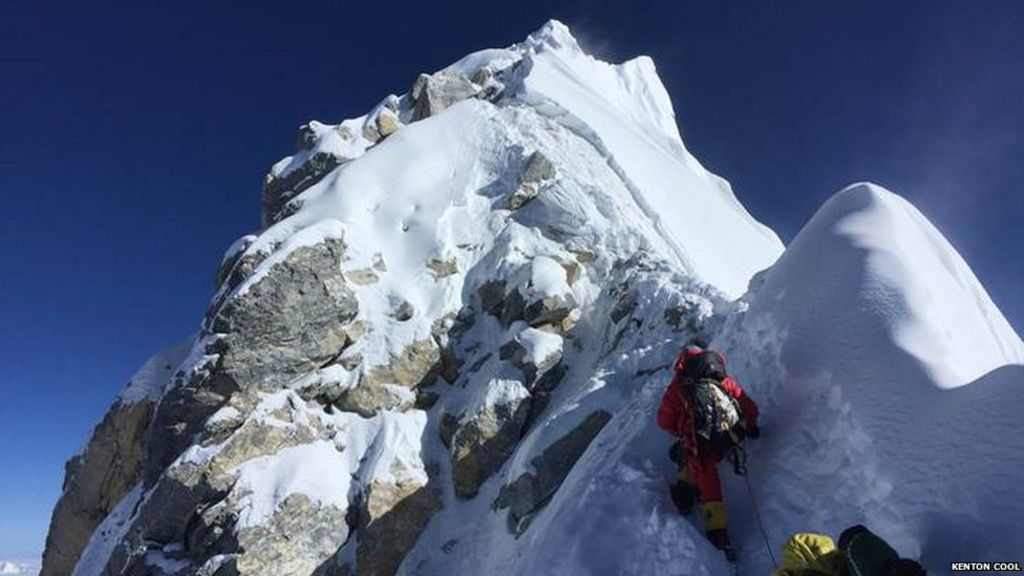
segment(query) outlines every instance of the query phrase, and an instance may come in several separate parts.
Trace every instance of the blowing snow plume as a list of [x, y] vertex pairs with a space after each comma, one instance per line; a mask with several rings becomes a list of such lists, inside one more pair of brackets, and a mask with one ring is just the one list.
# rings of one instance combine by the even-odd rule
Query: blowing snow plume
[[[958, 536], [966, 519], [982, 530], [1003, 528], [1024, 501], [1017, 486], [1001, 488], [999, 513], [982, 510], [996, 499], [974, 493], [979, 482], [1002, 479], [1021, 451], [996, 462], [969, 415], [944, 432], [950, 406], [1002, 409], [1014, 399], [1013, 379], [1022, 346], [958, 256], [926, 222], [919, 227], [935, 258], [918, 263], [868, 244], [887, 241], [886, 209], [866, 213], [871, 225], [850, 224], [855, 242], [826, 222], [818, 240], [797, 240], [785, 256], [779, 239], [744, 210], [724, 180], [706, 171], [684, 147], [667, 93], [646, 56], [613, 66], [586, 55], [565, 26], [552, 20], [515, 47], [473, 53], [445, 69], [415, 78], [407, 94], [387, 96], [367, 114], [332, 125], [313, 121], [300, 129], [296, 152], [273, 166], [262, 189], [263, 229], [231, 245], [216, 275], [217, 289], [193, 339], [154, 357], [128, 384], [79, 456], [72, 458], [48, 538], [43, 575], [624, 574], [727, 574], [732, 569], [705, 539], [699, 522], [679, 516], [666, 495], [675, 471], [664, 455], [671, 440], [655, 427], [653, 414], [681, 345], [697, 336], [722, 346], [754, 394], [766, 401], [766, 440], [749, 450], [769, 529], [777, 542], [792, 529], [829, 530], [863, 520], [939, 565], [955, 554], [1010, 551], [1015, 541]], [[928, 299], [885, 300], [866, 316], [842, 296], [873, 294], [876, 283], [898, 294], [919, 292], [917, 264], [933, 272], [937, 261], [956, 280], [941, 292], [944, 317], [927, 314]], [[742, 568], [765, 573], [771, 568], [744, 497], [729, 500]], [[935, 467], [947, 459], [948, 440], [968, 452], [981, 477], [968, 480]], [[863, 254], [881, 254], [907, 264], [906, 272], [890, 275], [857, 267]], [[957, 342], [962, 325], [987, 350], [944, 355], [942, 341]], [[832, 263], [851, 269], [839, 291], [813, 291]], [[872, 198], [924, 219], [889, 193], [853, 191], [845, 196]], [[950, 377], [976, 378], [995, 369], [977, 385], [950, 390]], [[820, 458], [798, 458], [801, 441]], [[953, 509], [940, 503], [947, 495], [961, 498]]]

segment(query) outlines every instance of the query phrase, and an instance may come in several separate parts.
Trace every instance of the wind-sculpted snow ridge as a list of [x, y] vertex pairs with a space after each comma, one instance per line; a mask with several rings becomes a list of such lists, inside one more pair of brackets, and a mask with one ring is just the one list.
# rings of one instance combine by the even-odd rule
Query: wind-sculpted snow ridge
[[[837, 194], [818, 211], [775, 266], [753, 281], [745, 314], [734, 317], [716, 343], [729, 350], [735, 372], [753, 384], [753, 394], [768, 400], [765, 423], [766, 437], [751, 454], [752, 483], [776, 545], [790, 532], [812, 530], [834, 534], [855, 523], [866, 523], [890, 539], [906, 556], [919, 557], [937, 573], [963, 558], [1015, 557], [1024, 547], [1019, 520], [1024, 513], [1024, 492], [1018, 480], [1024, 461], [1020, 407], [1024, 401], [1024, 345], [954, 248], [908, 201], [873, 184], [856, 184]], [[751, 561], [751, 569], [767, 570], [766, 556]], [[755, 541], [761, 537], [748, 523], [745, 538]], [[746, 488], [734, 481], [727, 489], [744, 493]]]
[[[744, 211], [725, 181], [707, 172], [684, 148], [666, 92], [647, 57], [612, 65], [586, 55], [564, 25], [552, 21], [514, 47], [473, 53], [444, 70], [419, 76], [406, 94], [387, 96], [367, 114], [332, 125], [313, 121], [299, 130], [296, 153], [273, 165], [262, 189], [262, 229], [233, 243], [215, 274], [217, 288], [190, 348], [155, 356], [119, 397], [82, 454], [71, 460], [48, 540], [43, 575], [107, 575], [576, 574], [727, 574], [730, 567], [703, 537], [699, 523], [676, 515], [665, 489], [675, 474], [664, 453], [670, 442], [652, 421], [676, 353], [691, 337], [716, 337], [768, 408], [767, 440], [750, 452], [761, 468], [766, 511], [776, 540], [797, 522], [794, 486], [825, 495], [805, 477], [884, 510], [897, 510], [887, 464], [868, 452], [875, 433], [854, 411], [846, 376], [873, 365], [860, 355], [872, 347], [858, 344], [847, 356], [814, 350], [832, 341], [801, 332], [804, 304], [841, 327], [875, 317], [849, 313], [842, 295], [873, 295], [883, 279], [900, 290], [937, 261], [950, 277], [919, 288], [940, 290], [945, 318], [895, 299], [867, 299], [887, 311], [871, 346], [912, 359], [923, 379], [971, 376], [1018, 353], [1020, 345], [955, 252], [907, 206], [883, 199], [925, 235], [901, 234], [883, 218], [854, 229], [862, 244], [879, 235], [932, 248], [933, 258], [912, 263], [906, 252], [875, 250], [908, 267], [847, 276], [846, 291], [803, 289], [796, 272], [864, 251], [832, 239], [821, 214], [792, 250], [766, 273], [783, 251], [778, 238]], [[776, 443], [803, 414], [789, 398], [827, 365], [799, 364], [789, 354], [829, 361], [841, 436], [808, 414], [799, 438], [865, 461], [854, 472], [872, 487], [861, 491], [828, 475], [828, 464], [797, 461], [792, 447]], [[968, 327], [968, 339], [998, 344], [1003, 352], [968, 351], [957, 357], [920, 339], [941, 317]], [[729, 486], [735, 531], [746, 563], [764, 570], [741, 490]], [[927, 463], [911, 459], [907, 474], [922, 487], [918, 507], [906, 507], [923, 523], [924, 503], [950, 485], [917, 475]], [[829, 500], [832, 524], [865, 509]], [[881, 513], [870, 516], [902, 538], [912, 530]], [[873, 415], [885, 401], [872, 399], [864, 410]], [[804, 337], [812, 350], [787, 348]], [[825, 207], [840, 220], [849, 210]]]

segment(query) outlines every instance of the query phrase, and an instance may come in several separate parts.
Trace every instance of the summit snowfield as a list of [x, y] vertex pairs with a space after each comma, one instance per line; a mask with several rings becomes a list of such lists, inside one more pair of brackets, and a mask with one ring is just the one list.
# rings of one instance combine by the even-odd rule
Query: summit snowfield
[[907, 201], [872, 185], [856, 185], [829, 200], [788, 249], [742, 207], [726, 181], [705, 170], [683, 145], [668, 95], [648, 57], [610, 65], [584, 53], [565, 25], [552, 20], [515, 47], [479, 51], [438, 72], [419, 76], [405, 94], [387, 96], [367, 114], [335, 124], [311, 122], [300, 129], [296, 152], [271, 167], [262, 194], [262, 228], [231, 245], [216, 275], [216, 291], [194, 337], [153, 356], [126, 386], [82, 453], [72, 458], [47, 542], [43, 575], [600, 574], [729, 574], [732, 568], [705, 540], [699, 519], [680, 517], [667, 497], [674, 470], [665, 453], [672, 440], [654, 426], [654, 413], [680, 347], [696, 335], [713, 341], [732, 359], [731, 369], [764, 407], [764, 440], [750, 444], [752, 493], [739, 477], [727, 481], [727, 497], [742, 573], [768, 573], [772, 566], [752, 512], [757, 501], [774, 547], [792, 530], [837, 532], [861, 521], [937, 568], [951, 560], [999, 556], [1024, 547], [1011, 521], [1024, 513], [1024, 490], [1011, 479], [1021, 468], [1021, 425], [1010, 412], [1020, 401], [1024, 347], [955, 250]]

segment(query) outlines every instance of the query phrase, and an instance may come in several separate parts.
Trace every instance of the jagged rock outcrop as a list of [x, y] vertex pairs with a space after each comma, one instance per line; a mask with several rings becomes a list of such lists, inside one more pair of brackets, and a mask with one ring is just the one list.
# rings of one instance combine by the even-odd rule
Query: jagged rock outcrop
[[602, 410], [590, 414], [566, 434], [551, 445], [531, 461], [532, 470], [523, 474], [502, 487], [495, 504], [500, 509], [508, 508], [509, 524], [517, 533], [525, 529], [524, 521], [548, 500], [561, 484], [590, 443], [611, 419], [611, 414]]
[[461, 420], [452, 435], [450, 442], [453, 487], [456, 495], [461, 498], [470, 498], [476, 495], [482, 483], [497, 471], [512, 454], [520, 438], [529, 413], [529, 393], [521, 382], [512, 379], [496, 378], [486, 384], [475, 403]]
[[527, 159], [522, 173], [519, 179], [519, 184], [515, 191], [509, 196], [508, 207], [513, 210], [517, 210], [537, 196], [542, 183], [555, 177], [556, 173], [555, 168], [551, 161], [539, 151], [535, 151]]
[[262, 195], [262, 223], [265, 228], [282, 218], [282, 212], [290, 201], [307, 189], [317, 183], [327, 174], [345, 162], [346, 158], [326, 152], [317, 152], [300, 166], [283, 175], [279, 176], [272, 173], [265, 176]]
[[[277, 394], [253, 408], [257, 416], [244, 420], [223, 439], [195, 447], [163, 473], [136, 511], [125, 542], [115, 550], [105, 569], [112, 574], [118, 573], [113, 567], [129, 565], [141, 570], [153, 559], [137, 551], [147, 549], [147, 543], [183, 543], [185, 555], [178, 559], [202, 566], [219, 555], [231, 555], [236, 574], [304, 574], [325, 559], [344, 541], [348, 533], [344, 524], [320, 525], [329, 518], [344, 519], [344, 510], [311, 502], [308, 498], [288, 496], [270, 520], [253, 526], [238, 526], [238, 519], [250, 506], [250, 487], [237, 484], [236, 471], [244, 465], [277, 455], [290, 448], [309, 446], [327, 436], [324, 425], [316, 418], [308, 418], [295, 396]], [[237, 421], [237, 408], [227, 407], [209, 420], [208, 428], [216, 430], [223, 421]], [[319, 532], [319, 538], [308, 540], [309, 546], [300, 546], [291, 532], [304, 525], [303, 536]], [[273, 559], [276, 572], [270, 572], [266, 561]], [[335, 549], [317, 552], [333, 544]]]
[[549, 257], [539, 256], [531, 262], [529, 282], [519, 291], [523, 298], [522, 319], [532, 326], [554, 325], [566, 330], [572, 324], [563, 324], [570, 316], [577, 305], [575, 297], [569, 285], [567, 271], [561, 264]]
[[241, 530], [238, 536], [239, 549], [246, 551], [235, 560], [235, 569], [239, 575], [265, 576], [311, 574], [325, 562], [345, 541], [349, 532], [344, 511], [333, 506], [316, 503], [303, 494], [293, 494], [285, 498], [277, 512], [269, 522]]
[[412, 119], [416, 121], [436, 115], [455, 103], [472, 97], [477, 94], [477, 88], [459, 70], [452, 68], [447, 68], [432, 75], [421, 74], [414, 83], [409, 93], [413, 103]]
[[217, 334], [204, 344], [207, 360], [187, 381], [183, 376], [159, 404], [149, 436], [149, 458], [146, 468], [146, 482], [149, 486], [166, 466], [183, 451], [203, 421], [224, 404], [234, 392], [250, 389], [272, 391], [303, 374], [315, 370], [337, 356], [348, 342], [347, 324], [358, 314], [358, 301], [346, 283], [340, 267], [346, 246], [341, 238], [327, 238], [311, 246], [298, 247], [266, 267], [262, 274], [237, 289], [216, 311], [209, 322], [211, 332]]
[[65, 471], [63, 494], [54, 511], [46, 546], [43, 575], [48, 576], [70, 574], [94, 530], [141, 476], [144, 457], [144, 440], [154, 408], [153, 402], [144, 401], [128, 405], [119, 401], [114, 405], [94, 431], [85, 451], [68, 462]]
[[341, 394], [337, 400], [337, 404], [341, 409], [356, 412], [366, 417], [370, 417], [382, 410], [390, 410], [402, 412], [412, 407], [416, 401], [415, 390], [420, 386], [430, 384], [441, 373], [441, 350], [433, 338], [413, 341], [398, 354], [392, 357], [388, 364], [381, 366], [374, 366], [364, 371], [357, 385]]
[[299, 247], [287, 255], [281, 262], [270, 267], [264, 276], [252, 282], [244, 292], [234, 295], [213, 318], [211, 328], [214, 333], [224, 335], [217, 343], [216, 348], [221, 357], [218, 369], [239, 388], [254, 386], [264, 389], [276, 389], [282, 381], [319, 367], [338, 354], [347, 342], [348, 336], [344, 326], [358, 314], [358, 302], [339, 269], [346, 249], [342, 239], [326, 239], [316, 245]]
[[388, 576], [396, 573], [404, 558], [432, 517], [441, 507], [441, 498], [437, 488], [430, 482], [399, 481], [395, 482], [378, 482], [371, 484], [367, 490], [360, 520], [360, 541], [356, 553], [357, 565], [356, 576]]
[[[215, 287], [220, 288], [225, 282], [249, 247], [258, 237], [254, 235], [247, 235], [238, 239], [227, 251], [222, 259], [221, 263], [218, 267], [215, 277]], [[251, 264], [249, 271], [240, 271], [237, 277], [238, 281], [247, 276], [252, 271]]]

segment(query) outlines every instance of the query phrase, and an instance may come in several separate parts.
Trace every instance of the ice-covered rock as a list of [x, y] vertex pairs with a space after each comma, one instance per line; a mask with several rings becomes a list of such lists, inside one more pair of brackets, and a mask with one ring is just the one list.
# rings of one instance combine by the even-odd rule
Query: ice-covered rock
[[[220, 288], [228, 278], [246, 250], [258, 237], [254, 235], [245, 235], [233, 243], [225, 253], [215, 275], [215, 287]], [[244, 276], [249, 273], [243, 272], [239, 276]]]
[[532, 326], [539, 326], [547, 324], [560, 325], [571, 313], [576, 306], [576, 300], [567, 280], [567, 273], [564, 267], [554, 259], [544, 256], [538, 256], [531, 263], [529, 280], [522, 292], [524, 301], [523, 319]]
[[527, 387], [532, 388], [535, 383], [560, 363], [563, 357], [563, 338], [557, 334], [543, 331], [521, 324], [512, 328], [514, 337], [500, 348], [501, 358], [509, 360], [523, 371]]

